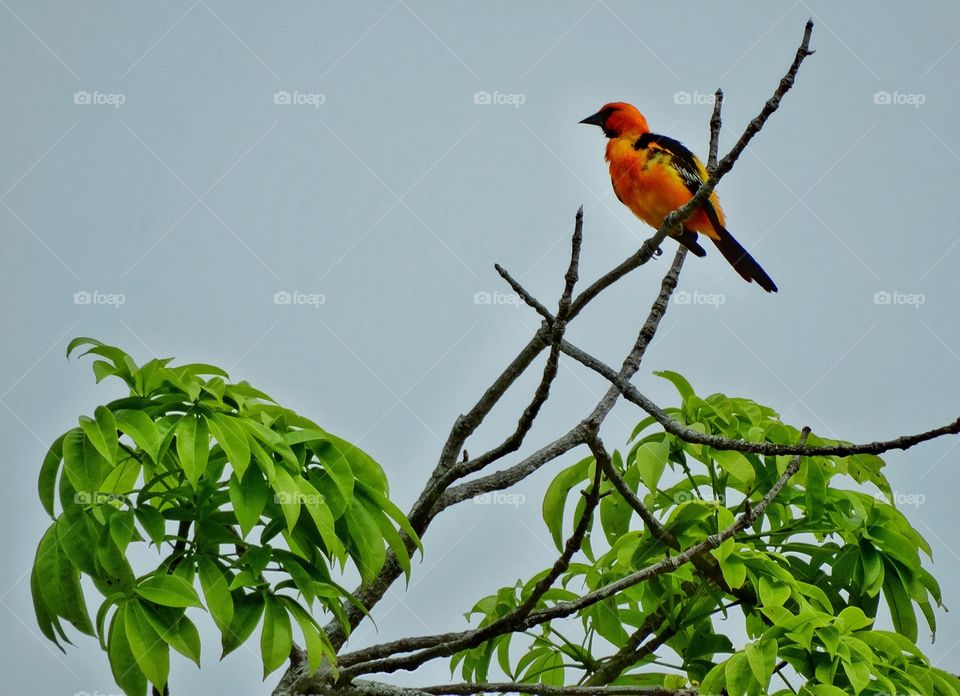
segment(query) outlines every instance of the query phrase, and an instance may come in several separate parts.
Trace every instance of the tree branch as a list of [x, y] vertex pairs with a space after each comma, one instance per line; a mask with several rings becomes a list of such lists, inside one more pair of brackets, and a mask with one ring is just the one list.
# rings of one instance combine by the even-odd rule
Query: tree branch
[[[709, 536], [701, 542], [672, 557], [666, 558], [574, 600], [559, 602], [548, 608], [531, 613], [518, 622], [501, 620], [497, 623], [511, 631], [526, 630], [554, 619], [566, 617], [640, 583], [674, 570], [715, 548], [756, 521], [799, 468], [801, 456], [796, 456], [787, 466], [784, 472], [756, 506], [740, 515], [732, 524], [720, 532]], [[412, 670], [434, 657], [448, 656], [475, 646], [499, 634], [490, 632], [490, 626], [463, 632], [456, 639], [437, 643], [435, 647], [408, 655], [369, 661], [344, 671], [341, 677], [348, 679], [358, 675], [374, 672], [392, 672], [400, 670]], [[806, 426], [802, 431], [799, 441], [803, 445], [811, 431]]]
[[731, 450], [772, 456], [783, 455], [826, 456], [849, 456], [857, 454], [880, 454], [893, 449], [908, 449], [919, 444], [950, 434], [960, 434], [960, 418], [944, 426], [916, 434], [902, 436], [888, 440], [857, 444], [816, 445], [784, 444], [735, 440], [716, 435], [702, 433], [687, 426], [672, 418], [628, 381], [624, 380], [618, 373], [598, 359], [566, 341], [561, 346], [564, 353], [603, 376], [614, 385], [627, 400], [637, 405], [654, 418], [669, 433], [689, 443], [707, 445], [719, 450]]
[[[405, 663], [402, 669], [413, 669], [435, 657], [448, 655], [473, 647], [491, 638], [515, 631], [530, 614], [559, 576], [566, 571], [572, 558], [580, 549], [592, 522], [594, 512], [599, 502], [602, 470], [597, 466], [592, 486], [587, 493], [582, 514], [572, 534], [566, 541], [563, 552], [546, 575], [539, 580], [523, 603], [497, 620], [486, 626], [451, 640], [444, 641], [436, 640], [434, 646], [427, 648], [412, 656], [392, 660]], [[391, 659], [379, 660], [369, 660], [354, 667], [343, 669], [339, 678], [347, 684], [354, 675], [379, 671], [378, 665], [389, 663]], [[357, 656], [347, 654], [342, 659], [344, 664], [359, 664]], [[368, 654], [383, 653], [375, 647], [364, 652]]]
[[[407, 515], [414, 529], [421, 537], [436, 514], [450, 505], [465, 499], [462, 494], [467, 493], [476, 481], [448, 490], [456, 476], [451, 475], [466, 441], [476, 430], [505, 393], [526, 370], [541, 351], [552, 343], [550, 325], [544, 324], [467, 413], [457, 418], [443, 447], [437, 464], [427, 483]], [[570, 300], [566, 321], [570, 321], [604, 290], [651, 258], [668, 233], [674, 230], [704, 202], [718, 181], [729, 172], [749, 142], [761, 129], [792, 85], [803, 59], [810, 54], [809, 43], [813, 23], [808, 23], [794, 62], [758, 116], [751, 121], [732, 150], [722, 159], [707, 181], [687, 204], [667, 215], [657, 233], [645, 242], [640, 249]], [[394, 554], [390, 551], [386, 562], [374, 581], [357, 589], [353, 594], [368, 610], [376, 604], [402, 572]], [[527, 458], [520, 467], [498, 473], [478, 486], [506, 484], [521, 479], [542, 464], [529, 468], [533, 460]], [[583, 442], [582, 430], [570, 433], [540, 450], [539, 457], [552, 453], [556, 456]], [[621, 390], [613, 386], [584, 427], [597, 428], [620, 396]], [[337, 622], [331, 622], [326, 629], [335, 648], [339, 649], [347, 637]], [[367, 614], [347, 603], [344, 608], [351, 626], [356, 626]], [[628, 380], [636, 368], [623, 376]], [[452, 491], [459, 491], [459, 495], [449, 496]], [[533, 404], [539, 399], [535, 393]]]

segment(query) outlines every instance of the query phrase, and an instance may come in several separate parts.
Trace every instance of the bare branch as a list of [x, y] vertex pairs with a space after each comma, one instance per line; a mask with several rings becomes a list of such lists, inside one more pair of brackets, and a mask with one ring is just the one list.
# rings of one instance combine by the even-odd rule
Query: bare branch
[[533, 694], [535, 696], [696, 696], [696, 691], [667, 689], [654, 686], [616, 686], [602, 687], [568, 686], [558, 687], [535, 683], [461, 683], [412, 688], [395, 686], [367, 680], [361, 680], [351, 684], [334, 686], [330, 683], [317, 680], [309, 684], [311, 694], [326, 696], [471, 696], [475, 694], [496, 693], [504, 694], [513, 693]]
[[672, 418], [628, 381], [624, 380], [618, 373], [598, 359], [564, 340], [562, 347], [564, 353], [608, 379], [628, 401], [634, 403], [656, 419], [667, 432], [689, 443], [707, 445], [719, 450], [731, 450], [772, 456], [781, 455], [825, 456], [849, 456], [859, 454], [880, 454], [895, 449], [906, 449], [946, 435], [960, 434], [960, 418], [944, 426], [916, 434], [902, 436], [888, 440], [859, 444], [814, 445], [786, 444], [782, 445], [765, 442], [751, 442], [726, 438], [722, 436], [702, 433], [687, 426]]
[[556, 687], [539, 684], [515, 683], [472, 683], [470, 684], [451, 684], [421, 688], [422, 692], [436, 695], [467, 696], [482, 693], [528, 693], [537, 696], [695, 696], [697, 691], [666, 689], [661, 687], [641, 686], [606, 686], [602, 687], [580, 686], [572, 686]]
[[723, 98], [723, 92], [719, 87], [715, 93], [714, 108], [710, 122], [710, 130], [711, 134], [708, 155], [707, 170], [709, 174], [713, 174], [717, 167], [717, 162], [719, 142], [719, 136], [722, 124], [721, 117], [721, 113]]
[[[498, 273], [523, 300], [529, 306], [535, 310], [551, 326], [554, 321], [554, 316], [548, 309], [521, 285], [513, 276], [497, 262], [495, 269]], [[578, 221], [581, 219], [582, 211], [578, 213]]]
[[[491, 463], [518, 449], [531, 428], [541, 408], [549, 396], [550, 387], [558, 372], [560, 348], [566, 329], [574, 289], [579, 276], [579, 263], [582, 240], [583, 206], [577, 212], [574, 232], [571, 243], [571, 257], [565, 276], [565, 285], [558, 304], [557, 316], [553, 316], [544, 308], [544, 315], [550, 331], [549, 341], [551, 348], [540, 383], [531, 401], [522, 413], [515, 430], [503, 443], [473, 460], [460, 462], [450, 475], [461, 478], [484, 468]], [[534, 308], [544, 306], [497, 264], [498, 271]]]

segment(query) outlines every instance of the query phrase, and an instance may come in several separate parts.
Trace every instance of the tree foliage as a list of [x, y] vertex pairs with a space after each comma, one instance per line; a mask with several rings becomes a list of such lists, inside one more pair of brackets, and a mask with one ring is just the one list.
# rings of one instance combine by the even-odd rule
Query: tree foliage
[[[200, 636], [188, 609], [205, 607], [222, 635], [222, 656], [242, 645], [260, 624], [264, 677], [288, 661], [297, 627], [314, 670], [325, 660], [335, 666], [335, 650], [318, 620], [318, 611], [329, 613], [349, 631], [342, 602], [357, 602], [333, 577], [351, 566], [365, 581], [377, 576], [390, 548], [407, 574], [411, 567], [405, 539], [417, 538], [402, 512], [390, 501], [387, 478], [379, 465], [363, 451], [280, 404], [246, 382], [230, 382], [226, 372], [209, 364], [171, 365], [170, 359], [152, 360], [140, 366], [123, 350], [86, 337], [71, 341], [67, 354], [85, 347], [98, 382], [110, 377], [122, 379], [130, 394], [101, 406], [53, 442], [39, 474], [39, 498], [53, 521], [40, 541], [30, 579], [37, 620], [44, 635], [59, 646], [68, 641], [63, 622], [100, 640], [119, 686], [130, 696], [144, 695], [148, 682], [162, 691], [168, 679], [170, 647], [200, 665]], [[91, 619], [81, 581], [86, 576], [103, 599]]]
[[[453, 657], [452, 663], [466, 680], [484, 682], [496, 666], [514, 682], [554, 685], [585, 683], [628, 646], [626, 669], [612, 684], [678, 689], [696, 687], [701, 694], [794, 694], [778, 674], [800, 676], [800, 694], [959, 694], [960, 679], [932, 666], [917, 646], [919, 612], [931, 634], [936, 628], [933, 605], [940, 605], [940, 585], [923, 565], [931, 547], [897, 508], [879, 455], [802, 457], [799, 469], [750, 528], [718, 545], [704, 565], [686, 564], [578, 611], [577, 624], [546, 622], [533, 634], [506, 633]], [[610, 458], [620, 478], [663, 526], [661, 535], [644, 523], [610, 480], [603, 480], [598, 514], [593, 516], [581, 553], [555, 588], [539, 599], [536, 611], [576, 599], [651, 566], [718, 533], [759, 502], [784, 473], [791, 457], [755, 455], [691, 444], [659, 429], [651, 417], [636, 426], [626, 451]], [[660, 372], [677, 387], [682, 405], [666, 410], [672, 418], [699, 431], [736, 440], [782, 444], [798, 443], [801, 431], [782, 422], [774, 410], [750, 400], [715, 393], [702, 399], [679, 373]], [[597, 461], [588, 456], [557, 473], [543, 497], [543, 520], [558, 549], [563, 549], [564, 528], [574, 526], [584, 511], [582, 492], [595, 478]], [[540, 575], [479, 600], [470, 613], [484, 626], [517, 609], [529, 596]], [[876, 630], [874, 620], [886, 614], [895, 630]], [[841, 442], [809, 435], [807, 445], [835, 445]]]

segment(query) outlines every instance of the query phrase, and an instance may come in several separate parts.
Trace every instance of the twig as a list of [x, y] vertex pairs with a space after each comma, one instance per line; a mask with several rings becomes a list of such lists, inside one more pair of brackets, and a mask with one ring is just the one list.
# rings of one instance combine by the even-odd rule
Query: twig
[[[553, 324], [555, 319], [552, 313], [517, 281], [511, 276], [512, 275], [497, 262], [495, 269], [498, 273], [523, 300], [529, 306], [535, 310], [549, 325]], [[578, 222], [582, 217], [582, 209], [578, 214]]]
[[717, 162], [719, 142], [719, 136], [722, 124], [721, 117], [721, 112], [723, 100], [723, 92], [719, 87], [715, 93], [714, 107], [710, 123], [710, 130], [711, 134], [709, 147], [707, 168], [708, 174], [713, 174], [717, 167]]
[[[459, 463], [448, 478], [451, 483], [455, 478], [462, 478], [519, 449], [544, 403], [548, 399], [551, 385], [558, 373], [560, 348], [566, 329], [574, 289], [579, 276], [579, 263], [582, 241], [583, 210], [581, 206], [577, 213], [571, 244], [571, 257], [564, 279], [564, 289], [559, 300], [556, 318], [545, 307], [543, 315], [550, 331], [549, 340], [551, 348], [540, 382], [531, 401], [522, 413], [514, 432], [502, 443], [474, 459]], [[497, 264], [497, 269], [520, 294], [535, 308], [544, 306]]]

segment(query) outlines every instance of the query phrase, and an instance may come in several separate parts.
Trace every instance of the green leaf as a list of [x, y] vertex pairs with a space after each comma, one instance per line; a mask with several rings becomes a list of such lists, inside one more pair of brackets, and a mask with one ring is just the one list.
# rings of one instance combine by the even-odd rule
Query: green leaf
[[221, 631], [228, 629], [233, 621], [234, 607], [228, 580], [220, 566], [207, 556], [202, 556], [198, 563], [199, 579], [207, 607]]
[[371, 582], [383, 566], [386, 556], [383, 539], [376, 521], [359, 501], [355, 499], [346, 510], [344, 517], [350, 540], [349, 548], [350, 554], [357, 565], [364, 582]]
[[195, 489], [200, 478], [206, 469], [209, 452], [209, 432], [206, 419], [201, 416], [187, 414], [181, 418], [176, 433], [176, 443], [177, 451], [182, 467], [191, 486]]
[[132, 510], [119, 510], [110, 515], [108, 525], [110, 534], [117, 547], [121, 552], [125, 551], [133, 536], [135, 530], [134, 525], [134, 515]]
[[63, 443], [68, 433], [65, 433], [56, 439], [49, 449], [41, 466], [38, 482], [38, 491], [41, 502], [46, 512], [52, 517], [54, 513], [54, 504], [56, 488], [56, 481], [63, 455]]
[[299, 462], [289, 445], [279, 433], [252, 419], [243, 419], [238, 422], [255, 438], [261, 442], [270, 451], [278, 455], [285, 464], [293, 471], [299, 471], [300, 467]]
[[244, 643], [249, 637], [259, 622], [264, 610], [264, 599], [259, 593], [251, 594], [240, 594], [234, 593], [234, 613], [233, 620], [228, 630], [222, 631], [222, 652], [221, 659]]
[[683, 400], [685, 400], [694, 395], [694, 390], [687, 380], [681, 375], [674, 371], [654, 371], [653, 374], [668, 380], [672, 383], [677, 390]]
[[107, 472], [107, 463], [92, 444], [81, 429], [75, 429], [67, 433], [63, 442], [64, 473], [76, 492], [76, 503], [88, 505], [98, 502], [102, 482]]
[[134, 511], [136, 518], [152, 542], [159, 548], [165, 538], [166, 522], [162, 514], [153, 506], [147, 504], [143, 504], [136, 507]]
[[748, 490], [752, 489], [756, 474], [752, 464], [741, 452], [730, 450], [719, 450], [711, 448], [710, 455], [724, 471], [742, 483]]
[[885, 569], [885, 575], [883, 583], [883, 593], [887, 603], [895, 630], [914, 643], [917, 639], [918, 631], [916, 615], [911, 602], [910, 595], [897, 568], [888, 561], [884, 561]]
[[176, 575], [151, 575], [139, 583], [135, 589], [136, 593], [147, 600], [163, 606], [174, 607], [181, 607], [202, 606], [195, 590], [192, 585], [182, 578]]
[[120, 605], [114, 614], [110, 627], [107, 650], [112, 673], [116, 682], [123, 690], [126, 696], [145, 696], [147, 688], [147, 680], [137, 662], [126, 634], [125, 623], [126, 605]]
[[277, 467], [275, 474], [275, 479], [272, 483], [276, 494], [273, 502], [279, 503], [286, 522], [288, 532], [292, 531], [299, 517], [302, 505], [299, 487], [290, 474], [283, 467]]
[[342, 559], [346, 551], [336, 532], [334, 519], [327, 505], [323, 495], [306, 480], [300, 477], [296, 477], [295, 481], [299, 489], [300, 496], [323, 541], [329, 555], [333, 558]]
[[847, 677], [854, 689], [854, 694], [858, 694], [866, 688], [870, 682], [870, 669], [868, 665], [863, 662], [857, 661], [853, 661], [841, 660], [841, 665]]
[[637, 468], [641, 480], [646, 488], [652, 493], [657, 493], [659, 482], [668, 461], [670, 444], [666, 437], [657, 442], [646, 442], [637, 447], [634, 456], [634, 464]]
[[763, 605], [767, 607], [778, 606], [784, 606], [792, 594], [790, 586], [770, 578], [769, 576], [764, 575], [760, 576], [758, 585], [760, 599]]
[[221, 445], [238, 476], [242, 477], [250, 461], [250, 447], [248, 443], [246, 434], [232, 417], [215, 412], [208, 422], [209, 428], [217, 442]]
[[270, 489], [263, 475], [257, 467], [248, 468], [241, 481], [236, 471], [231, 477], [229, 484], [229, 492], [230, 500], [234, 507], [234, 511], [241, 529], [242, 539], [246, 537], [259, 520], [267, 502]]
[[104, 406], [98, 406], [95, 411], [95, 420], [84, 416], [80, 416], [80, 425], [89, 440], [106, 461], [113, 465], [117, 463], [118, 446], [117, 425], [113, 413]]
[[347, 462], [354, 478], [386, 494], [390, 491], [385, 473], [378, 463], [360, 448], [330, 433], [326, 433], [326, 441], [315, 449], [316, 454], [326, 467], [329, 462], [339, 459]]
[[148, 455], [155, 464], [159, 462], [159, 451], [162, 438], [155, 422], [143, 411], [128, 409], [122, 409], [114, 413], [118, 430], [132, 439], [135, 445]]
[[41, 581], [34, 566], [31, 572], [30, 585], [32, 600], [37, 621], [43, 635], [56, 645], [61, 651], [65, 652], [58, 637], [69, 643], [58, 617], [50, 612], [42, 594]]
[[741, 587], [745, 581], [746, 577], [746, 567], [742, 560], [736, 555], [731, 554], [725, 558], [720, 560], [720, 565], [722, 574], [728, 586], [733, 589], [737, 589]]
[[730, 696], [740, 696], [746, 693], [752, 681], [752, 671], [749, 662], [743, 653], [734, 653], [726, 663], [725, 674], [726, 685]]
[[333, 661], [335, 657], [335, 651], [326, 633], [306, 610], [293, 600], [286, 597], [280, 597], [297, 622], [304, 637], [310, 670], [315, 671], [320, 667], [325, 657]]
[[164, 641], [180, 653], [200, 666], [201, 646], [200, 637], [196, 626], [180, 610], [141, 604], [140, 608], [152, 627]]
[[777, 641], [773, 639], [762, 639], [754, 643], [745, 645], [744, 652], [755, 679], [761, 686], [765, 690], [773, 673], [778, 649]]
[[405, 515], [388, 497], [375, 488], [362, 481], [357, 481], [357, 485], [360, 491], [376, 505], [381, 510], [396, 522], [409, 539], [411, 539], [422, 553], [423, 548], [418, 536]]
[[169, 674], [169, 650], [166, 644], [150, 624], [136, 599], [125, 603], [124, 620], [124, 626], [129, 645], [137, 664], [150, 682], [162, 693]]
[[80, 573], [62, 551], [57, 536], [58, 521], [50, 526], [42, 537], [35, 557], [33, 569], [38, 579], [39, 598], [34, 595], [34, 603], [41, 601], [48, 615], [52, 617], [59, 616], [71, 623], [78, 630], [89, 635], [94, 635], [94, 630], [87, 609], [80, 584]]
[[565, 505], [571, 489], [579, 483], [587, 479], [590, 468], [594, 463], [593, 457], [588, 457], [565, 469], [556, 476], [548, 488], [543, 500], [542, 509], [542, 516], [549, 530], [558, 549], [563, 550], [563, 522]]
[[289, 658], [292, 645], [292, 632], [290, 618], [285, 607], [276, 597], [268, 596], [265, 603], [264, 621], [261, 636], [261, 651], [263, 663], [263, 674], [264, 678], [277, 669]]

